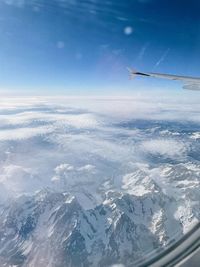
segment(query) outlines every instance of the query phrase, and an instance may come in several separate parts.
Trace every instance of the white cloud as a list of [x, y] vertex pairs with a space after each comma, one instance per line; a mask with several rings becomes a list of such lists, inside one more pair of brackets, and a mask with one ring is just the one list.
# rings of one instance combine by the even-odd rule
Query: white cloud
[[[155, 99], [139, 95], [131, 98], [127, 97], [103, 97], [99, 98], [95, 97], [82, 98], [68, 97], [56, 97], [8, 98], [0, 100], [0, 164], [2, 170], [0, 181], [9, 191], [17, 188], [17, 192], [38, 190], [45, 186], [52, 187], [57, 190], [71, 190], [80, 199], [85, 199], [88, 207], [101, 202], [104, 190], [116, 188], [135, 194], [143, 195], [149, 192], [145, 185], [146, 181], [141, 185], [134, 180], [132, 176], [125, 175], [133, 172], [131, 163], [140, 163], [144, 161], [148, 163], [148, 158], [145, 154], [151, 154], [159, 159], [159, 156], [176, 159], [183, 159], [187, 154], [187, 143], [183, 143], [181, 132], [176, 128], [176, 135], [170, 134], [170, 122], [169, 129], [159, 129], [155, 138], [155, 126], [151, 126], [151, 121], [156, 119], [157, 123], [161, 120], [188, 120], [196, 116], [194, 121], [198, 121], [199, 102], [185, 100], [186, 106], [172, 99], [166, 99], [158, 101], [158, 95]], [[148, 129], [139, 128], [136, 119], [148, 120], [149, 125]], [[195, 142], [196, 135], [190, 134], [189, 142]], [[31, 188], [32, 180], [34, 184]], [[135, 191], [130, 188], [135, 187]], [[36, 183], [37, 179], [41, 182]]]
[[26, 128], [11, 129], [7, 130], [0, 130], [0, 141], [7, 141], [18, 140], [27, 139], [40, 135], [44, 135], [49, 133], [52, 132], [53, 129], [45, 126], [45, 127]]
[[[4, 98], [0, 99], [0, 121], [4, 119], [8, 120], [8, 123], [17, 123], [21, 121], [21, 123], [32, 120], [59, 120], [63, 119], [67, 121], [67, 117], [75, 123], [78, 119], [78, 115], [82, 115], [82, 122], [88, 121], [90, 123], [96, 120], [95, 124], [101, 123], [97, 115], [102, 115], [110, 119], [114, 118], [119, 120], [134, 119], [145, 119], [185, 121], [189, 121], [200, 122], [200, 118], [199, 114], [200, 110], [200, 94], [186, 91], [180, 91], [180, 93], [157, 91], [151, 89], [144, 91], [134, 91], [134, 96], [125, 96], [121, 97], [111, 96], [112, 97], [104, 96], [106, 97], [101, 96], [97, 97], [93, 96], [83, 97], [75, 97], [71, 96], [67, 97], [60, 97], [56, 96], [52, 97], [18, 97]], [[61, 114], [50, 112], [45, 112], [45, 109], [50, 108], [54, 111], [60, 107], [65, 110], [70, 107], [74, 109], [75, 111], [79, 109], [88, 110], [90, 113], [71, 114], [71, 119], [69, 114]], [[40, 112], [34, 109], [43, 107], [44, 112]]]
[[53, 122], [64, 124], [62, 125], [67, 125], [78, 128], [94, 128], [98, 127], [101, 123], [99, 119], [98, 121], [98, 117], [91, 114], [68, 114], [64, 114], [57, 112], [58, 113], [50, 112], [48, 113], [44, 111], [45, 112], [31, 111], [23, 111], [23, 112], [11, 114], [4, 115], [0, 115], [0, 120], [1, 126], [26, 124], [41, 122], [48, 123], [55, 123]]
[[66, 164], [62, 164], [58, 166], [55, 168], [55, 172], [58, 174], [65, 172], [71, 171], [75, 169], [74, 168], [72, 165], [68, 164], [64, 163]]
[[90, 164], [86, 164], [88, 165], [85, 165], [79, 168], [78, 171], [82, 171], [93, 172], [95, 170], [95, 166]]
[[[59, 182], [61, 185], [61, 186], [65, 185], [66, 177], [69, 176], [70, 176], [71, 179], [71, 177], [70, 172], [71, 174], [73, 170], [74, 172], [74, 166], [71, 165], [66, 163], [64, 163], [59, 165], [54, 169], [55, 173], [55, 177], [54, 175], [51, 180], [53, 182], [57, 182], [55, 183]], [[64, 184], [61, 183], [65, 182], [64, 183]]]
[[1, 172], [0, 179], [0, 183], [3, 184], [7, 191], [11, 194], [17, 194], [34, 192], [41, 185], [40, 181], [37, 176], [33, 171], [32, 169], [29, 169], [22, 166], [10, 164], [3, 167]]
[[149, 140], [142, 142], [141, 147], [141, 148], [144, 152], [149, 153], [156, 156], [160, 156], [159, 155], [168, 157], [173, 158], [180, 158], [184, 156], [186, 152], [186, 147], [183, 142], [178, 141], [171, 139], [151, 139], [153, 140]]
[[200, 132], [196, 132], [192, 134], [190, 138], [193, 139], [197, 140], [200, 139]]

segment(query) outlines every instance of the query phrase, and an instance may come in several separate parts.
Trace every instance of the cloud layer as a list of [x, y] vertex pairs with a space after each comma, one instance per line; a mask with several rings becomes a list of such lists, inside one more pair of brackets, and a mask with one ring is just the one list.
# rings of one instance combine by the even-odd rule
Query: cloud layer
[[[29, 194], [46, 187], [60, 191], [67, 190], [76, 195], [79, 200], [88, 208], [101, 202], [104, 198], [104, 193], [108, 190], [121, 190], [135, 194], [144, 194], [149, 190], [141, 185], [136, 186], [137, 180], [135, 175], [130, 175], [138, 163], [141, 167], [146, 164], [152, 168], [158, 167], [168, 163], [175, 164], [198, 160], [194, 157], [198, 152], [197, 142], [200, 129], [197, 113], [199, 109], [194, 99], [193, 107], [188, 104], [183, 106], [171, 99], [167, 99], [161, 103], [152, 98], [139, 97], [133, 98], [96, 98], [92, 97], [84, 98], [47, 98], [43, 97], [21, 98], [9, 98], [1, 99], [0, 112], [0, 165], [1, 169], [0, 182], [9, 195]], [[140, 188], [134, 192], [130, 187]]]

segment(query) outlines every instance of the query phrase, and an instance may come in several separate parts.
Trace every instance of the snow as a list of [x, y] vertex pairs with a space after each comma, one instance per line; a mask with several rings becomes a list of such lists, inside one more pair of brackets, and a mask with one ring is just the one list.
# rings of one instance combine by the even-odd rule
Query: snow
[[149, 184], [149, 180], [148, 176], [144, 177], [142, 181], [140, 173], [137, 172], [135, 173], [126, 174], [123, 178], [123, 184], [122, 189], [124, 189], [127, 193], [132, 194], [138, 196], [142, 196], [151, 192], [151, 189], [148, 184]]

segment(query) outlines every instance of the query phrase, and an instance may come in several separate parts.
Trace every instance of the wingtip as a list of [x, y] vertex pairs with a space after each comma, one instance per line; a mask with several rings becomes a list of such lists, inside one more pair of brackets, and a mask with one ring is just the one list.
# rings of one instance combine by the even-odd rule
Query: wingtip
[[130, 68], [131, 67], [126, 67], [129, 73], [129, 79], [133, 79], [135, 77], [136, 71]]
[[129, 67], [126, 67], [126, 68], [129, 72], [135, 74], [133, 73], [138, 72], [134, 69]]

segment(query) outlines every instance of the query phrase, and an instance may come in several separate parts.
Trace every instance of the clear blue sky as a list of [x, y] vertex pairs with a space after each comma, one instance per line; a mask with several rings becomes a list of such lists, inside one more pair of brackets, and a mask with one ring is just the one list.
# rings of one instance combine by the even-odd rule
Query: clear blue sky
[[[0, 91], [19, 92], [51, 93], [82, 94], [86, 93], [93, 94], [100, 92], [107, 93], [113, 90], [122, 94], [137, 87], [160, 86], [164, 88], [168, 86], [168, 82], [158, 81], [151, 81], [144, 79], [129, 82], [126, 66], [131, 66], [143, 71], [154, 71], [178, 74], [200, 76], [200, 1], [196, 0], [128, 0], [124, 1], [118, 0], [79, 0], [1, 0], [0, 5]], [[170, 81], [169, 85], [173, 87], [174, 83]]]

